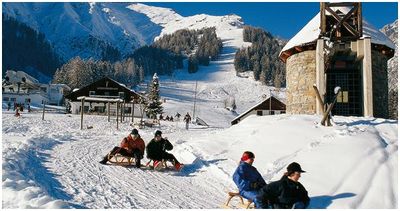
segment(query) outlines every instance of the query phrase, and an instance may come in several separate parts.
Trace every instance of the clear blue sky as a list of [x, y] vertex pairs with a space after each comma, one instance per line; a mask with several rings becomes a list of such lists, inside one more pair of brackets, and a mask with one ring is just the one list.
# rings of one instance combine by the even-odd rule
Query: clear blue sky
[[[183, 16], [189, 16], [203, 13], [211, 15], [219, 15], [236, 14], [242, 17], [245, 24], [263, 28], [274, 35], [287, 39], [292, 37], [310, 20], [319, 12], [320, 8], [319, 2], [233, 2], [164, 2], [145, 2], [144, 4], [156, 6], [172, 8], [178, 13]], [[362, 12], [365, 19], [374, 26], [380, 29], [385, 25], [394, 22], [398, 17], [398, 2], [362, 2]]]

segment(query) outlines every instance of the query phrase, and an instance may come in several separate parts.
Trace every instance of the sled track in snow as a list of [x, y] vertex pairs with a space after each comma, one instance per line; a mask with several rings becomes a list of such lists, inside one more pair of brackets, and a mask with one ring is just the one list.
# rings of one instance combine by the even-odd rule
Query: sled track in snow
[[[197, 169], [187, 169], [187, 166], [180, 172], [171, 171], [159, 172], [153, 170], [130, 168], [112, 165], [102, 165], [98, 163], [102, 156], [107, 150], [112, 148], [109, 141], [102, 141], [100, 137], [99, 141], [87, 140], [83, 140], [66, 143], [61, 146], [56, 147], [52, 152], [52, 158], [47, 165], [52, 171], [59, 175], [57, 178], [65, 188], [66, 192], [71, 195], [73, 199], [73, 203], [83, 204], [88, 208], [180, 208], [217, 208], [225, 200], [224, 196], [224, 183], [213, 176], [210, 171], [201, 170], [201, 174], [197, 174]], [[213, 168], [213, 166], [203, 166], [200, 168]], [[143, 158], [142, 162], [145, 163], [147, 160]]]

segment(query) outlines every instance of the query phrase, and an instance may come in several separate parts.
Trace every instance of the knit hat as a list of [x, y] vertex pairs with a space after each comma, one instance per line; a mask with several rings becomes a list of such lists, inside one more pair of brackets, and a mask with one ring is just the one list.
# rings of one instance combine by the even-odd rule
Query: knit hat
[[160, 130], [156, 130], [154, 134], [156, 136], [161, 136], [162, 132]]
[[300, 164], [297, 163], [297, 162], [293, 162], [287, 166], [287, 171], [289, 174], [289, 175], [294, 172], [300, 172], [302, 173], [307, 171], [302, 170]]
[[138, 135], [139, 134], [137, 129], [133, 129], [131, 132], [132, 135]]
[[255, 158], [254, 153], [253, 153], [249, 151], [245, 151], [242, 156], [241, 159], [241, 161], [245, 161], [252, 158]]

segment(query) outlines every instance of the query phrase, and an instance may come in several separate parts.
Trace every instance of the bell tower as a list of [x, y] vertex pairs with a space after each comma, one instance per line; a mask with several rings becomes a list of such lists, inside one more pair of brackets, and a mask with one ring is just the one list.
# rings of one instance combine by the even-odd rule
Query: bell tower
[[[354, 3], [350, 2], [332, 3], [324, 2], [320, 2], [320, 31], [321, 29], [320, 37], [329, 37], [331, 41], [336, 41], [340, 40], [345, 41], [351, 40], [353, 41], [358, 39], [363, 36], [362, 25], [362, 10], [360, 2]], [[347, 8], [344, 10], [338, 10], [338, 8]]]

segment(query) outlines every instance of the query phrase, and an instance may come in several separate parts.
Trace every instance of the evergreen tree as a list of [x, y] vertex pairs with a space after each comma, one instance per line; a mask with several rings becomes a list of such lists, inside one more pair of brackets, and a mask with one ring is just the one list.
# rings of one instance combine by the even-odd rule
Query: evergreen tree
[[160, 100], [159, 89], [159, 79], [157, 75], [157, 73], [154, 73], [152, 81], [149, 87], [148, 100], [147, 105], [145, 110], [148, 117], [149, 116], [151, 118], [156, 119], [158, 114], [161, 114], [163, 110], [162, 103]]
[[243, 37], [244, 41], [253, 43], [250, 47], [241, 49], [236, 52], [235, 57], [234, 63], [235, 69], [237, 73], [249, 71], [253, 71], [254, 79], [268, 85], [273, 85], [276, 87], [285, 87], [285, 64], [279, 60], [279, 53], [283, 46], [269, 33], [259, 28], [255, 28], [247, 26], [245, 26], [243, 32]]

